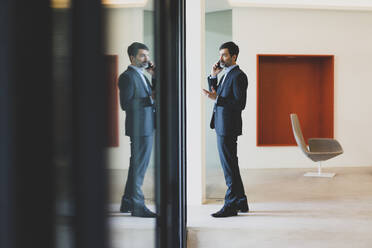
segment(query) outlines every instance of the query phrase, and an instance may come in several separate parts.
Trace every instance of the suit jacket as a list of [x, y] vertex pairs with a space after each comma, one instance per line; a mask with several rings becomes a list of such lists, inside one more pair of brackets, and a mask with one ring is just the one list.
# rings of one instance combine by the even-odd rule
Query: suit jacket
[[[125, 128], [125, 134], [128, 136], [148, 136], [152, 135], [155, 128], [155, 109], [154, 104], [151, 98], [152, 91], [152, 87], [149, 82], [147, 78], [145, 77], [148, 88], [147, 90], [140, 75], [132, 68], [128, 66], [128, 69], [122, 73], [119, 77], [118, 84], [120, 92], [120, 104], [122, 109], [126, 111]], [[155, 83], [153, 79], [153, 87]]]
[[[237, 66], [230, 71], [227, 75], [223, 85], [217, 84], [217, 78], [212, 78], [208, 77], [209, 90], [213, 86], [217, 93], [217, 98], [216, 102], [214, 106], [210, 127], [216, 131], [217, 135], [224, 136], [238, 136], [242, 134], [242, 124], [241, 111], [245, 108], [246, 102], [246, 95], [248, 84], [248, 80], [246, 74]], [[222, 82], [223, 78], [219, 81]]]

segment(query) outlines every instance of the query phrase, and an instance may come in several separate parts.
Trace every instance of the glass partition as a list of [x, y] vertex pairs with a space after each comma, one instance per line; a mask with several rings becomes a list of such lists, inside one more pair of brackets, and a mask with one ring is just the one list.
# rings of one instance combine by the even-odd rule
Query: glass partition
[[108, 142], [106, 150], [107, 156], [107, 171], [109, 188], [108, 201], [108, 219], [111, 247], [155, 247], [155, 225], [156, 221], [154, 155], [155, 146], [154, 141], [156, 131], [155, 126], [155, 91], [157, 66], [154, 60], [154, 16], [153, 3], [149, 1], [140, 1], [135, 5], [122, 3], [118, 4], [113, 1], [103, 1], [104, 21], [104, 38], [105, 42], [104, 51], [107, 72], [105, 79], [108, 91]]

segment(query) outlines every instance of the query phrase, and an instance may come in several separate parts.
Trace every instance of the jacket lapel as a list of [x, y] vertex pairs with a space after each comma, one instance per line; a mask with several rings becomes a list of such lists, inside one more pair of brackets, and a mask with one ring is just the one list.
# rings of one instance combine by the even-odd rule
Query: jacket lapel
[[[141, 76], [140, 77], [139, 73], [132, 68], [130, 67], [127, 68], [131, 70], [132, 70], [134, 75], [134, 78], [135, 76], [137, 80], [135, 81], [139, 82], [140, 86], [148, 95], [151, 95], [151, 90], [150, 85], [148, 88], [148, 90], [145, 86]], [[148, 86], [149, 84], [146, 77], [144, 75], [144, 77], [146, 81], [146, 82]]]
[[[223, 81], [223, 83], [220, 88], [219, 86], [217, 92], [218, 97], [222, 92], [222, 91], [230, 81], [231, 80], [231, 76], [234, 70], [235, 70], [240, 67], [238, 66], [234, 67], [227, 75], [226, 77], [226, 73], [223, 77], [222, 79], [221, 77], [221, 84]], [[223, 78], [225, 78], [224, 83], [223, 80], [222, 82]]]
[[147, 77], [145, 76], [143, 77], [145, 78], [148, 88], [147, 86], [149, 95], [153, 94], [152, 93], [151, 85]]
[[217, 95], [219, 95], [222, 90], [222, 86], [224, 85], [221, 85], [221, 84], [226, 76], [226, 74], [222, 76], [219, 82], [219, 84], [217, 88]]
[[222, 82], [223, 79], [222, 77], [221, 83], [223, 82], [224, 83], [219, 87], [218, 88], [217, 95], [219, 96], [222, 92], [223, 88], [224, 89], [230, 78], [230, 72], [226, 75], [228, 76], [224, 75], [225, 80], [224, 78], [224, 82], [223, 80]]

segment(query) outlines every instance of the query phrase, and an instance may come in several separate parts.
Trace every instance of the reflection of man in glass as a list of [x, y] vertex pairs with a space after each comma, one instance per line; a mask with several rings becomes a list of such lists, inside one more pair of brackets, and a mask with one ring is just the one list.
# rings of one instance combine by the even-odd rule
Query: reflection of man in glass
[[134, 42], [127, 49], [128, 55], [131, 63], [128, 67], [126, 71], [121, 74], [119, 78], [120, 100], [121, 108], [126, 112], [125, 129], [125, 134], [130, 137], [131, 153], [130, 162], [127, 181], [121, 203], [120, 212], [126, 213], [131, 212], [131, 216], [148, 217], [156, 217], [156, 214], [150, 211], [145, 205], [143, 193], [141, 189], [149, 162], [152, 149], [154, 125], [154, 103], [152, 97], [152, 86], [143, 73], [146, 69], [152, 76], [154, 73], [153, 65], [149, 60], [149, 50], [147, 46], [141, 43]]

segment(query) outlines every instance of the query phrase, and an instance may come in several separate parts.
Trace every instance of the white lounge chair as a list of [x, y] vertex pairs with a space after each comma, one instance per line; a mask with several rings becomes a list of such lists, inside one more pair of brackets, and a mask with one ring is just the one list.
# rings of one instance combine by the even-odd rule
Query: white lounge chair
[[296, 114], [292, 113], [290, 115], [292, 126], [293, 133], [298, 146], [306, 156], [310, 159], [315, 162], [319, 162], [318, 167], [318, 172], [308, 172], [303, 176], [328, 177], [333, 177], [336, 173], [322, 173], [321, 162], [330, 159], [339, 155], [343, 153], [343, 149], [337, 140], [328, 138], [310, 138], [308, 141], [309, 146], [307, 146], [302, 133], [300, 124], [298, 118]]

